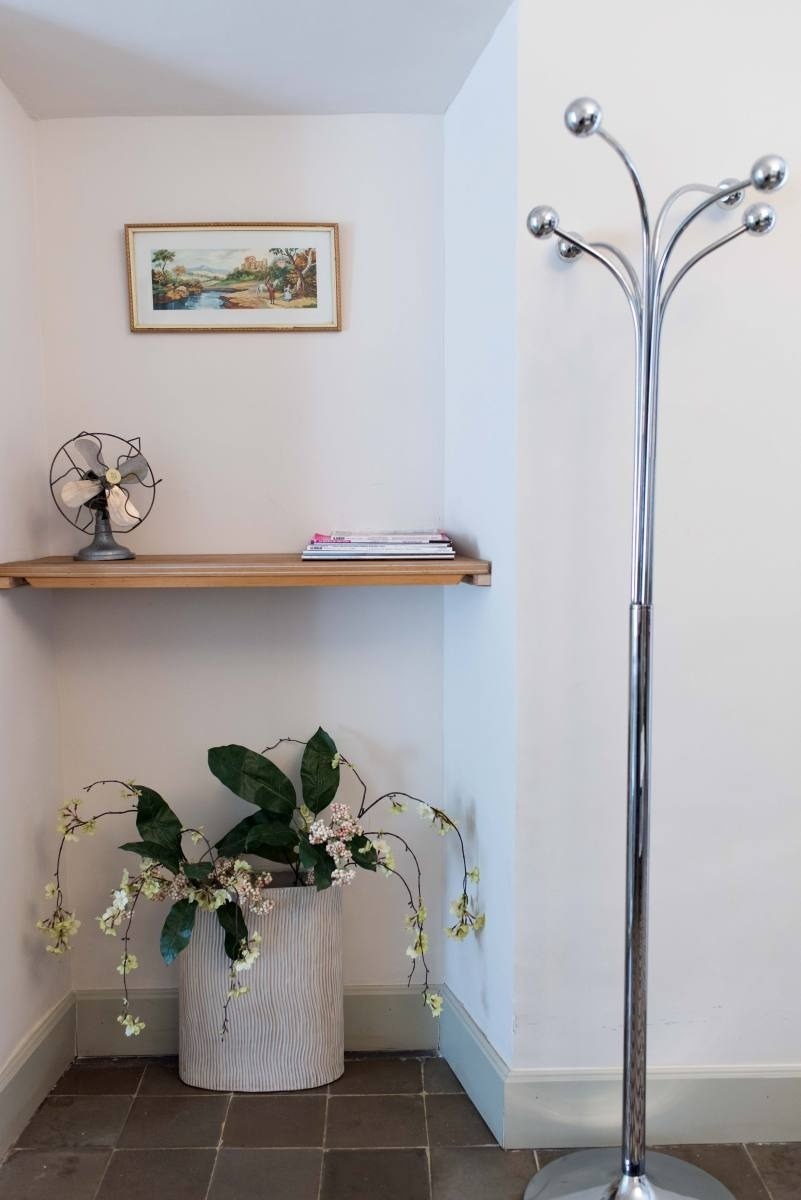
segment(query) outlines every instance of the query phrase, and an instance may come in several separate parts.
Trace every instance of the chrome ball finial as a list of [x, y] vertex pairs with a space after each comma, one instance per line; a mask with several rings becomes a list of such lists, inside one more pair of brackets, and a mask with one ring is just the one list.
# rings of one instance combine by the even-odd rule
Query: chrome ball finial
[[[718, 206], [725, 210], [732, 209], [738, 206], [743, 201], [744, 195], [744, 191], [742, 188], [724, 197], [717, 201]], [[727, 191], [739, 182], [736, 178], [726, 178], [718, 184], [718, 191]]]
[[762, 191], [775, 191], [782, 187], [787, 180], [788, 169], [786, 161], [778, 155], [765, 155], [758, 159], [754, 164], [751, 171], [751, 182], [756, 189]]
[[579, 137], [586, 137], [592, 135], [599, 129], [602, 119], [602, 110], [597, 101], [588, 97], [581, 97], [570, 103], [565, 111], [564, 119], [566, 126], [570, 132]]
[[770, 232], [776, 224], [776, 214], [772, 206], [765, 203], [759, 203], [749, 206], [744, 215], [744, 224], [747, 231], [755, 235], [762, 235]]
[[[583, 252], [581, 248], [564, 237], [560, 237], [557, 241], [557, 252], [560, 259], [566, 262], [574, 262], [581, 256]], [[576, 236], [572, 234], [569, 236]]]
[[527, 218], [527, 228], [534, 238], [541, 239], [550, 236], [558, 226], [559, 218], [555, 210], [549, 206], [541, 205], [532, 209]]

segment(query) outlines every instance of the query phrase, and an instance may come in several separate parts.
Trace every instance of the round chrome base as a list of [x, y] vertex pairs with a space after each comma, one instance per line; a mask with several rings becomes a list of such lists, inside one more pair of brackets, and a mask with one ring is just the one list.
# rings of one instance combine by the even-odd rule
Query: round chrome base
[[728, 1189], [705, 1172], [686, 1162], [663, 1154], [649, 1153], [646, 1162], [647, 1174], [639, 1177], [623, 1176], [621, 1170], [621, 1154], [618, 1148], [577, 1152], [552, 1162], [530, 1181], [523, 1200], [734, 1200]]

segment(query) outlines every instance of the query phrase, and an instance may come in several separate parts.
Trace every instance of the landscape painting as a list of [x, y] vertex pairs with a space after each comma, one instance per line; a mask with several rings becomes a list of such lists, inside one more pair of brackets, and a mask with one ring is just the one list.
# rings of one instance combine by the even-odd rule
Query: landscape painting
[[247, 225], [222, 223], [209, 225], [152, 225], [126, 226], [131, 327], [132, 331], [291, 331], [341, 328], [339, 308], [337, 225]]
[[152, 304], [157, 308], [222, 308], [317, 307], [316, 252], [314, 248], [281, 247], [265, 249], [204, 250], [200, 249], [174, 250], [162, 248], [151, 251]]

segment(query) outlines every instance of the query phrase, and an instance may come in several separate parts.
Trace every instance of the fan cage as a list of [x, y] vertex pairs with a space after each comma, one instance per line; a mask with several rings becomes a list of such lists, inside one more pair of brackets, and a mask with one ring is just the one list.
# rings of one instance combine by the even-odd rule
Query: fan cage
[[[75, 458], [83, 457], [75, 448], [75, 443], [82, 438], [92, 439], [98, 443], [97, 452], [98, 461], [107, 469], [114, 467], [124, 474], [122, 468], [126, 461], [142, 454], [139, 437], [128, 439], [106, 432], [81, 431], [62, 444], [53, 457], [50, 470], [50, 492], [57, 509], [67, 522], [82, 533], [90, 533], [94, 530], [96, 509], [82, 505], [75, 509], [70, 508], [61, 500], [60, 491], [64, 483], [72, 479], [79, 481], [88, 478], [88, 469], [79, 465]], [[138, 476], [135, 484], [118, 485], [128, 500], [133, 500], [139, 513], [139, 519], [130, 524], [122, 525], [108, 513], [111, 528], [114, 533], [129, 533], [140, 526], [149, 514], [154, 503], [156, 489], [161, 480], [156, 479], [146, 457], [147, 470], [144, 479]], [[109, 453], [109, 447], [115, 443], [117, 452]]]

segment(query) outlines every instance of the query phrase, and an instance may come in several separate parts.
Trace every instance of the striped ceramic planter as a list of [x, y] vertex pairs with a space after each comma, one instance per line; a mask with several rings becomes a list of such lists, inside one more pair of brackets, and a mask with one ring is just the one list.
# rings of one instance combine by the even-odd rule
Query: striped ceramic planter
[[262, 934], [261, 954], [249, 972], [239, 978], [251, 988], [248, 994], [230, 1001], [229, 1028], [224, 1040], [220, 1036], [222, 1011], [229, 985], [228, 962], [224, 952], [222, 931], [213, 912], [198, 911], [192, 941], [181, 956], [179, 1043], [179, 1073], [185, 1084], [206, 1089], [252, 1092], [303, 1089], [323, 1085], [339, 1077], [344, 1071], [344, 1041], [341, 890], [333, 887], [321, 892], [309, 887], [285, 887], [271, 890], [276, 906], [266, 916], [247, 915], [249, 932]]

